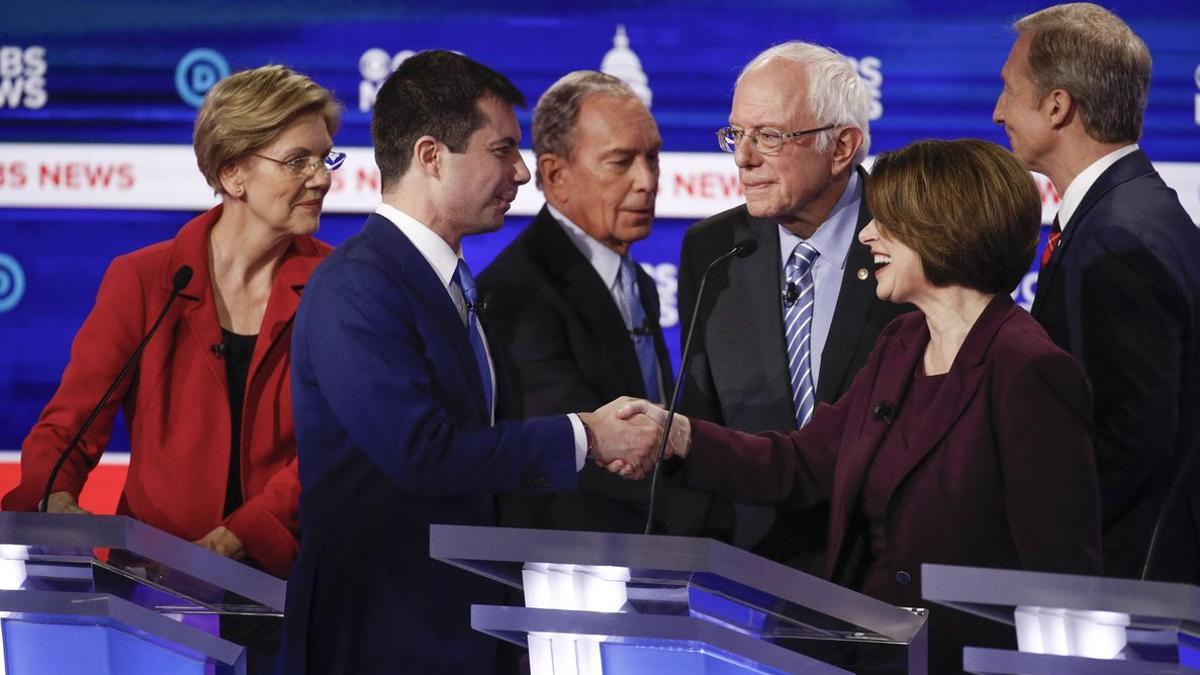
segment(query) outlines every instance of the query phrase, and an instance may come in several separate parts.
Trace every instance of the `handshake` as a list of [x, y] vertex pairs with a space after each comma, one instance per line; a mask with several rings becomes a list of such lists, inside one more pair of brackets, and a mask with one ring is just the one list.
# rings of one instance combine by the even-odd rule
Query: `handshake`
[[[667, 412], [659, 406], [644, 400], [630, 397], [621, 397], [590, 413], [578, 413], [588, 433], [588, 459], [611, 472], [632, 480], [641, 480], [652, 471], [658, 459], [657, 454], [666, 422]], [[690, 445], [690, 422], [686, 416], [676, 414], [672, 423], [669, 441], [664, 452], [663, 460], [674, 456], [685, 457]]]

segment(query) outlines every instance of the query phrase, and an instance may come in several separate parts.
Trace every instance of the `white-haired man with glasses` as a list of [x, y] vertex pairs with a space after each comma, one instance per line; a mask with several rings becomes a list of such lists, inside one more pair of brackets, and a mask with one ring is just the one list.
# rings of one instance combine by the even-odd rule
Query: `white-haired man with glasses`
[[[807, 422], [818, 402], [834, 402], [848, 387], [866, 359], [881, 329], [908, 306], [889, 304], [876, 299], [872, 257], [856, 236], [871, 218], [863, 196], [867, 175], [860, 165], [869, 150], [869, 93], [848, 61], [834, 50], [802, 42], [789, 42], [766, 49], [747, 64], [737, 79], [728, 126], [716, 132], [720, 148], [734, 155], [746, 203], [692, 225], [683, 240], [678, 293], [683, 325], [700, 314], [680, 407], [686, 414], [749, 432], [795, 430]], [[736, 506], [730, 523], [734, 544], [804, 569], [820, 569], [826, 513], [781, 508], [777, 514], [761, 507]], [[703, 304], [697, 307], [696, 289], [707, 264], [743, 240], [756, 240], [758, 252], [713, 272]]]

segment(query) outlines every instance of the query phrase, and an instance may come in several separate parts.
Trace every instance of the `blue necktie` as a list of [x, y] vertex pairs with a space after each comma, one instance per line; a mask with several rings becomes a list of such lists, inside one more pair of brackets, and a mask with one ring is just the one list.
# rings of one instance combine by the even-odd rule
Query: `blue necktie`
[[803, 427], [810, 419], [815, 408], [815, 392], [812, 378], [810, 349], [814, 303], [815, 299], [813, 278], [811, 272], [812, 266], [819, 254], [809, 243], [802, 242], [797, 244], [784, 268], [784, 320], [790, 378], [797, 423], [797, 428]]
[[460, 258], [457, 267], [454, 278], [462, 293], [466, 304], [467, 315], [466, 324], [469, 333], [469, 337], [481, 378], [485, 400], [487, 419], [492, 420], [493, 400], [493, 387], [489, 363], [483, 342], [482, 329], [478, 324], [477, 307], [477, 291], [473, 277], [465, 261]]
[[627, 256], [622, 256], [619, 277], [624, 300], [628, 315], [630, 334], [633, 342], [644, 384], [646, 399], [655, 402], [662, 402], [659, 380], [657, 357], [652, 332], [649, 328], [637, 283], [636, 264]]

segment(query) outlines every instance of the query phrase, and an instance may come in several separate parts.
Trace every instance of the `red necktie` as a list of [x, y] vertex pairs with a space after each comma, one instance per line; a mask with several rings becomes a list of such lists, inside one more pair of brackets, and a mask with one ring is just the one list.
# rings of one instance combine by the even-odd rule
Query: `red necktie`
[[1060, 242], [1062, 231], [1057, 214], [1053, 222], [1052, 230], [1048, 237], [1046, 245], [1043, 250], [1041, 260], [1041, 268], [1045, 268], [1048, 264], [1054, 252], [1057, 248]]

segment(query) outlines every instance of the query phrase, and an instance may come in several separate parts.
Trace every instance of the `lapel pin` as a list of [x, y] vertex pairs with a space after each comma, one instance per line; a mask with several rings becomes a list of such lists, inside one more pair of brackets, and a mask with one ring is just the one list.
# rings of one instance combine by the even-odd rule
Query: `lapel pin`
[[869, 274], [867, 268], [860, 268], [857, 272], [857, 277], [860, 281], [864, 281], [868, 279]]

